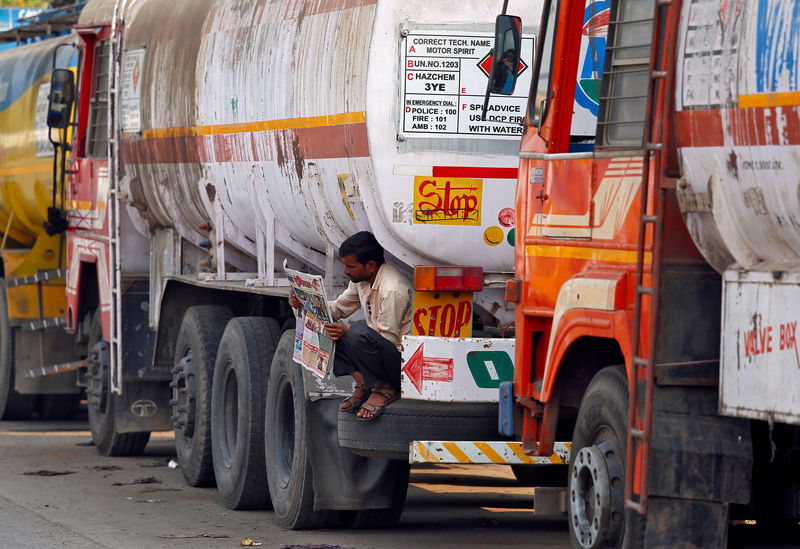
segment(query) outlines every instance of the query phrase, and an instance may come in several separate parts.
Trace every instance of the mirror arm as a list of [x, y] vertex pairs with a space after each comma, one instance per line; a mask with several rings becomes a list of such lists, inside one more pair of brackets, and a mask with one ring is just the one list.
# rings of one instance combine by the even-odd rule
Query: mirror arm
[[540, 108], [537, 127], [537, 133], [541, 134], [541, 129], [545, 110], [548, 99], [546, 96], [540, 103]]
[[52, 69], [55, 69], [57, 64], [57, 59], [58, 51], [63, 47], [71, 47], [75, 50], [78, 46], [78, 42], [72, 42], [70, 43], [59, 44], [55, 49], [53, 53]]
[[487, 90], [485, 94], [484, 101], [482, 109], [481, 120], [486, 122], [486, 116], [492, 88], [493, 88], [494, 82], [493, 74], [490, 74], [490, 77], [488, 79], [488, 85]]

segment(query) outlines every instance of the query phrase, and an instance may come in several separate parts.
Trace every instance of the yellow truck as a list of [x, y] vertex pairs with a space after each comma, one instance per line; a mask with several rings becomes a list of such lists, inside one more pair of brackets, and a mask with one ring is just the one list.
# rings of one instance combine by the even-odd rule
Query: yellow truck
[[26, 419], [36, 410], [41, 419], [69, 418], [75, 415], [80, 403], [81, 389], [77, 383], [80, 357], [85, 354], [84, 335], [69, 335], [63, 330], [66, 314], [65, 272], [66, 258], [66, 224], [63, 220], [63, 176], [66, 151], [62, 146], [54, 162], [54, 146], [50, 138], [61, 130], [49, 130], [46, 121], [53, 65], [64, 68], [76, 65], [75, 35], [70, 34], [0, 51], [0, 419]]

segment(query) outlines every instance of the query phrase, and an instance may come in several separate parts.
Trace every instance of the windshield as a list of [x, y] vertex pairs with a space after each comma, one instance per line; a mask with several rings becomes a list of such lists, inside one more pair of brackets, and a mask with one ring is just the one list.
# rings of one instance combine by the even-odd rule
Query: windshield
[[531, 95], [531, 102], [529, 106], [529, 117], [534, 125], [538, 124], [540, 117], [544, 115], [542, 111], [549, 88], [553, 45], [553, 37], [555, 33], [555, 27], [557, 20], [558, 0], [549, 0], [544, 10], [545, 18], [542, 25], [542, 34], [539, 41], [540, 46], [537, 54], [536, 71], [534, 77], [534, 87], [535, 93]]

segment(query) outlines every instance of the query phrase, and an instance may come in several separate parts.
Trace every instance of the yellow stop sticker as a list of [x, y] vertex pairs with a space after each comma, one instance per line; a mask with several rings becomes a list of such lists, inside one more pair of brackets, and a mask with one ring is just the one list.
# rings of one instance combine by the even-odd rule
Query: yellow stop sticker
[[472, 309], [473, 305], [472, 292], [415, 291], [413, 295], [412, 335], [448, 337], [471, 337], [472, 327]]

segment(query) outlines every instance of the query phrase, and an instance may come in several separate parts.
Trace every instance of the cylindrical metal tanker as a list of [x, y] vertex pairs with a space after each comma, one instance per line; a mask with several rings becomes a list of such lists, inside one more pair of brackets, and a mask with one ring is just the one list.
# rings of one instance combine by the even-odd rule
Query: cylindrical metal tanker
[[[0, 231], [21, 245], [30, 245], [36, 237], [44, 233], [44, 223], [47, 219], [47, 208], [52, 205], [53, 161], [53, 148], [49, 141], [46, 114], [54, 52], [58, 47], [77, 41], [74, 34], [0, 52]], [[69, 47], [61, 47], [57, 61], [59, 67], [68, 67], [76, 51]]]
[[[800, 385], [800, 358], [796, 335], [800, 297], [800, 112], [800, 10], [797, 2], [774, 1], [730, 3], [724, 2], [696, 3], [682, 14], [682, 39], [678, 49], [676, 116], [682, 175], [677, 190], [680, 206], [695, 243], [712, 266], [723, 275], [721, 340], [720, 409], [724, 414], [800, 425], [800, 404], [791, 388]], [[714, 36], [714, 48], [708, 41]]]
[[[322, 271], [327, 247], [362, 229], [372, 230], [387, 250], [407, 265], [428, 264], [480, 265], [488, 272], [513, 272], [513, 202], [520, 129], [529, 81], [533, 39], [528, 33], [516, 95], [493, 100], [493, 107], [507, 124], [479, 122], [477, 114], [487, 82], [495, 6], [476, 1], [257, 2], [238, 0], [160, 2], [143, 0], [129, 3], [126, 13], [121, 79], [121, 128], [124, 134], [122, 187], [141, 228], [175, 227], [184, 238], [197, 244], [209, 237], [199, 227], [208, 221], [225, 224], [224, 241], [255, 257], [259, 232], [273, 234], [278, 248]], [[528, 5], [525, 21], [534, 21], [538, 12]]]
[[703, 38], [716, 35], [719, 48], [711, 55], [698, 55], [695, 51], [702, 31], [692, 21], [706, 20], [706, 10], [719, 10], [718, 1], [697, 8], [692, 17], [686, 11], [685, 34], [679, 53], [676, 103], [683, 177], [678, 189], [683, 211], [695, 242], [708, 260], [717, 270], [800, 271], [800, 197], [797, 174], [800, 169], [800, 113], [798, 92], [800, 75], [797, 59], [800, 54], [800, 12], [794, 2], [749, 3], [726, 8], [727, 16], [708, 18], [716, 24], [703, 26]]

